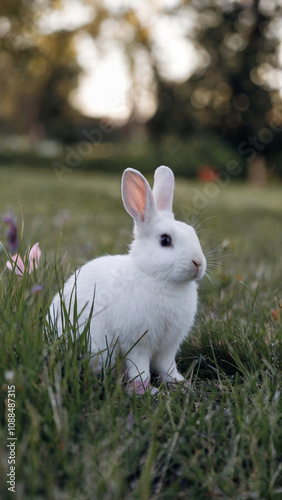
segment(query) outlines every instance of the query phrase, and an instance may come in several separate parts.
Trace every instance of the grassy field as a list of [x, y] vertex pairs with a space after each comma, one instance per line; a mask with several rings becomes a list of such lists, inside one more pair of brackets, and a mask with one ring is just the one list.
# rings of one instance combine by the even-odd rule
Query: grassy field
[[[4, 247], [0, 256], [0, 389], [1, 393], [0, 428], [0, 498], [28, 500], [153, 499], [195, 499], [278, 500], [282, 495], [281, 346], [282, 340], [282, 185], [258, 189], [234, 183], [224, 188], [215, 187], [212, 198], [205, 186], [177, 179], [174, 209], [178, 218], [187, 222], [194, 221], [209, 262], [208, 278], [201, 285], [199, 314], [193, 333], [183, 345], [178, 357], [179, 366], [189, 382], [184, 392], [181, 387], [159, 396], [129, 397], [125, 392], [119, 371], [96, 377], [89, 369], [89, 360], [81, 355], [87, 342], [64, 345], [47, 326], [44, 319], [51, 298], [55, 291], [56, 273], [60, 279], [86, 260], [105, 253], [125, 253], [131, 238], [132, 221], [123, 208], [120, 195], [120, 177], [75, 171], [59, 182], [52, 170], [39, 170], [16, 167], [1, 167], [0, 212], [3, 216], [12, 208], [18, 219], [20, 233], [22, 228], [21, 213], [23, 208], [24, 225], [20, 251], [22, 255], [32, 242], [39, 241], [43, 252], [37, 272], [19, 278], [6, 269], [6, 226], [0, 222], [0, 240]], [[8, 492], [9, 459], [7, 410], [9, 388], [15, 386], [16, 452], [16, 493]], [[194, 210], [200, 190], [204, 201], [202, 210]], [[34, 287], [39, 285], [41, 291], [34, 293]]]

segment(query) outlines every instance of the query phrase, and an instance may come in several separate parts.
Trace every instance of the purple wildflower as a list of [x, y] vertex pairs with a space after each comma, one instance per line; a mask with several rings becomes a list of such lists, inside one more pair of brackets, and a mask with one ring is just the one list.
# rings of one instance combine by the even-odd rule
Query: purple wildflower
[[40, 294], [43, 290], [43, 286], [39, 285], [37, 285], [33, 287], [32, 290], [32, 294], [35, 295], [36, 295]]
[[19, 245], [18, 237], [18, 233], [15, 218], [12, 216], [6, 216], [4, 217], [3, 218], [3, 222], [9, 226], [9, 228], [6, 233], [7, 234], [8, 244], [8, 248], [11, 255], [13, 255], [17, 252]]

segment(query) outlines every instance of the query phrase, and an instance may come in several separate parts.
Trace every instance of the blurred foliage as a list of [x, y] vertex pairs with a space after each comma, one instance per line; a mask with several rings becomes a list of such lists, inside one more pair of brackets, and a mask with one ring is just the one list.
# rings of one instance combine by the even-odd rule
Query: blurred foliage
[[[89, 130], [98, 121], [84, 116], [71, 105], [71, 97], [84, 70], [78, 57], [78, 40], [84, 37], [93, 41], [98, 52], [102, 55], [115, 46], [126, 56], [132, 81], [126, 104], [131, 111], [130, 121], [120, 130], [116, 129], [109, 135], [103, 135], [103, 141], [124, 141], [133, 140], [146, 130], [155, 145], [154, 153], [158, 162], [165, 153], [169, 160], [176, 152], [181, 165], [187, 164], [187, 144], [190, 148], [189, 161], [194, 169], [203, 162], [214, 164], [222, 170], [227, 150], [249, 162], [257, 153], [271, 155], [271, 163], [279, 166], [282, 119], [279, 48], [282, 19], [282, 9], [278, 2], [261, 0], [231, 1], [211, 0], [168, 2], [150, 5], [129, 4], [111, 4], [105, 0], [73, 0], [67, 3], [63, 0], [2, 0], [0, 7], [0, 59], [1, 81], [0, 134], [28, 134], [34, 142], [47, 137], [69, 144], [81, 141], [83, 128]], [[188, 79], [173, 80], [167, 71], [170, 63], [164, 60], [164, 50], [157, 37], [159, 22], [168, 33], [171, 26], [175, 27], [197, 56]], [[142, 113], [143, 99], [149, 94], [154, 97], [156, 104], [156, 115], [145, 125]], [[78, 7], [84, 10], [84, 16], [78, 15], [76, 21], [62, 20], [67, 11]], [[56, 21], [56, 13], [61, 15], [61, 22]], [[217, 137], [224, 140], [220, 146]], [[187, 59], [191, 55], [187, 49]]]
[[[0, 62], [1, 74], [0, 87], [1, 97], [0, 122], [0, 132], [28, 133], [36, 140], [44, 136], [57, 138], [63, 140], [72, 140], [81, 119], [81, 115], [73, 109], [69, 101], [70, 94], [78, 86], [78, 77], [82, 70], [77, 61], [77, 52], [75, 44], [75, 37], [79, 28], [51, 30], [48, 23], [48, 18], [62, 7], [62, 2], [58, 0], [18, 1], [2, 0], [0, 7]], [[94, 35], [95, 21], [90, 27]], [[101, 21], [95, 18], [98, 26]]]
[[280, 148], [282, 125], [282, 107], [277, 76], [280, 68], [279, 55], [280, 40], [278, 27], [282, 24], [282, 11], [276, 2], [266, 2], [257, 0], [246, 2], [220, 2], [213, 0], [202, 2], [193, 2], [194, 8], [198, 10], [198, 22], [193, 36], [199, 52], [203, 54], [203, 63], [186, 82], [179, 83], [165, 81], [156, 69], [158, 85], [158, 107], [155, 115], [149, 124], [150, 131], [157, 137], [162, 133], [171, 132], [176, 129], [181, 137], [189, 137], [192, 131], [208, 132], [212, 130], [221, 137], [229, 141], [247, 161], [252, 161], [258, 155], [268, 155]]
[[126, 142], [123, 137], [120, 140], [89, 146], [89, 151], [87, 155], [81, 154], [81, 142], [65, 146], [57, 156], [51, 159], [38, 154], [35, 149], [23, 152], [19, 151], [0, 152], [0, 161], [3, 165], [22, 164], [37, 167], [50, 167], [50, 161], [54, 172], [60, 181], [73, 172], [81, 170], [122, 173], [125, 168], [132, 167], [146, 173], [150, 173], [153, 169], [162, 164], [170, 166], [176, 174], [191, 178], [204, 166], [215, 166], [220, 176], [238, 178], [245, 177], [246, 172], [242, 158], [230, 144], [214, 134], [193, 134], [186, 140], [182, 139], [175, 135], [166, 134], [157, 141], [149, 140], [144, 141], [135, 139]]
[[[267, 14], [258, 7], [263, 3], [258, 1], [246, 2], [228, 2], [224, 4], [210, 0], [198, 3], [198, 23], [195, 29], [195, 42], [203, 56], [202, 63], [189, 80], [178, 85], [172, 82], [164, 82], [159, 76], [159, 101], [160, 124], [157, 124], [157, 132], [161, 125], [167, 129], [170, 112], [174, 113], [172, 123], [179, 118], [179, 132], [185, 135], [191, 128], [205, 129], [213, 127], [224, 136], [238, 136], [245, 138], [247, 133], [257, 133], [266, 123], [266, 113], [273, 108], [277, 93], [272, 92], [273, 82], [267, 81], [267, 71], [271, 71], [273, 66], [279, 66], [278, 55], [278, 34], [274, 33], [273, 18], [277, 19], [277, 11], [269, 9]], [[173, 104], [177, 104], [177, 110], [173, 109]], [[186, 119], [190, 115], [190, 122]]]

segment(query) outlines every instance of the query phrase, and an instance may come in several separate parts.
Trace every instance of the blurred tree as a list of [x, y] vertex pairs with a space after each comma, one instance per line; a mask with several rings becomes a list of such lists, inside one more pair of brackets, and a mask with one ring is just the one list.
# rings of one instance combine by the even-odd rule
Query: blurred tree
[[[49, 29], [48, 24], [48, 18], [62, 7], [60, 0], [41, 0], [35, 1], [1, 0], [0, 9], [0, 69], [1, 73], [0, 86], [1, 99], [0, 114], [0, 132], [28, 133], [35, 139], [43, 135], [54, 137], [65, 141], [73, 139], [77, 124], [84, 120], [79, 112], [73, 109], [69, 102], [70, 93], [77, 87], [79, 74], [82, 70], [78, 63], [75, 42], [75, 37], [81, 26], [75, 27], [70, 25], [68, 29]], [[97, 15], [90, 25], [93, 33], [98, 30], [102, 19], [101, 15]]]
[[149, 124], [149, 129], [156, 136], [163, 132], [176, 133], [185, 138], [193, 130], [200, 133], [212, 130], [232, 143], [249, 164], [251, 173], [259, 173], [257, 180], [262, 179], [264, 174], [261, 157], [274, 151], [281, 140], [282, 120], [281, 98], [273, 80], [275, 75], [275, 69], [279, 67], [278, 40], [278, 27], [282, 20], [281, 7], [277, 7], [277, 2], [253, 0], [220, 2], [216, 0], [191, 2], [198, 15], [194, 33], [196, 47], [207, 55], [203, 59], [203, 63], [188, 80], [180, 84], [165, 81], [159, 74], [158, 67], [156, 69], [158, 80], [158, 107], [155, 115]]
[[[198, 134], [198, 145], [206, 144], [207, 154], [213, 141], [212, 133], [230, 142], [251, 165], [266, 153], [273, 152], [279, 143], [282, 120], [278, 45], [282, 14], [277, 0], [187, 0], [135, 3], [125, 2], [109, 3], [103, 0], [0, 0], [0, 91], [1, 95], [0, 116], [0, 132], [28, 133], [35, 138], [45, 134], [66, 141], [78, 140], [86, 119], [70, 105], [70, 96], [77, 86], [82, 70], [77, 55], [77, 36], [92, 37], [98, 50], [105, 51], [118, 47], [126, 56], [132, 81], [126, 105], [132, 112], [130, 123], [125, 130], [129, 137], [135, 122], [145, 120], [140, 111], [146, 102], [153, 110], [155, 96], [157, 111], [147, 128], [155, 139], [170, 135], [178, 136], [184, 145], [191, 136]], [[197, 61], [189, 78], [180, 84], [163, 69], [169, 67], [177, 48], [169, 36], [171, 26], [195, 47]], [[52, 16], [60, 11], [62, 17], [71, 11], [75, 12], [75, 6], [79, 6], [80, 13], [75, 22], [55, 23]], [[185, 65], [189, 66], [191, 54], [187, 49]], [[263, 170], [259, 160], [254, 171]], [[222, 159], [226, 157], [225, 144], [223, 148]], [[81, 9], [86, 9], [86, 15], [81, 16]], [[170, 48], [170, 63], [166, 60]], [[196, 144], [197, 156], [200, 148]], [[202, 140], [204, 132], [206, 140]]]
[[[74, 33], [66, 31], [59, 31], [56, 34], [44, 41], [45, 50], [48, 51], [48, 69], [46, 68], [37, 101], [37, 120], [42, 124], [44, 124], [45, 132], [49, 137], [59, 137], [65, 141], [71, 140], [73, 133], [74, 125], [78, 118], [78, 114], [71, 106], [69, 102], [69, 97], [72, 91], [77, 87], [78, 79], [81, 69], [77, 62], [73, 41]], [[35, 72], [37, 63], [35, 61]]]
[[45, 48], [37, 26], [39, 13], [46, 12], [56, 3], [51, 1], [42, 2], [40, 5], [30, 1], [2, 0], [0, 7], [0, 53], [1, 81], [0, 85], [1, 99], [0, 119], [1, 129], [16, 132], [27, 132], [32, 123], [36, 121], [38, 108], [37, 97], [40, 93], [41, 85], [48, 69], [48, 59], [45, 52]]

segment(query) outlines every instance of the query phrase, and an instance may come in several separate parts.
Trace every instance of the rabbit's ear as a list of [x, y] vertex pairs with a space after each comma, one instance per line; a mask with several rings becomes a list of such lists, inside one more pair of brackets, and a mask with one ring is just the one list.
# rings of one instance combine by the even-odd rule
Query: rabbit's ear
[[122, 196], [124, 207], [137, 223], [149, 222], [154, 214], [155, 206], [152, 191], [149, 184], [142, 174], [139, 171], [129, 168], [124, 171], [122, 178]]
[[169, 167], [161, 166], [156, 169], [154, 177], [153, 195], [155, 200], [156, 206], [158, 210], [167, 210], [172, 211], [173, 196], [174, 188], [174, 175], [172, 171]]

